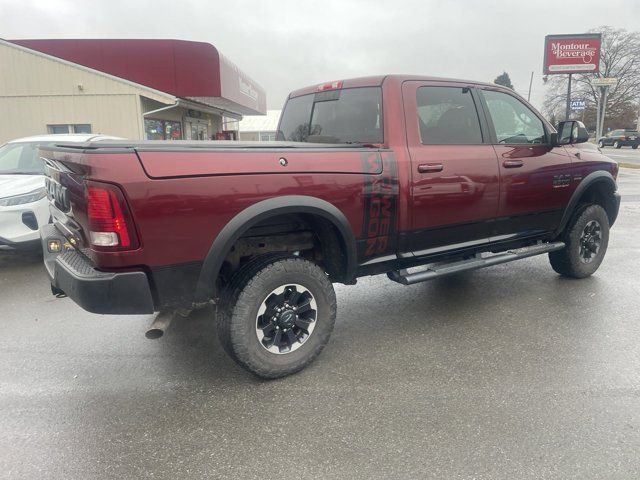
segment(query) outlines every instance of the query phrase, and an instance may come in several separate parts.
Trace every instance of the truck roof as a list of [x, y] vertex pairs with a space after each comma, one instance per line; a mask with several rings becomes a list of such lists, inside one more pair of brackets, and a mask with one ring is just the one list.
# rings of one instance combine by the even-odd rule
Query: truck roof
[[[484, 82], [463, 79], [459, 79], [421, 75], [392, 74], [382, 75], [361, 77], [339, 80], [334, 80], [333, 82], [338, 81], [342, 82], [341, 88], [368, 87], [371, 86], [381, 86], [384, 82], [392, 80], [401, 83], [405, 81], [432, 81], [471, 84], [478, 85], [495, 86], [495, 84]], [[301, 88], [290, 93], [289, 98], [296, 97], [302, 95], [316, 92], [320, 86], [332, 83], [331, 81], [321, 83]]]

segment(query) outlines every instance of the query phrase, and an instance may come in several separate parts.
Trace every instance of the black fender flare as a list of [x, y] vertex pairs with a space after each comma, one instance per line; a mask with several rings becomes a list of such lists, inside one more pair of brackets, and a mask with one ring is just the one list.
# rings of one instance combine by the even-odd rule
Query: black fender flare
[[[554, 233], [554, 237], [561, 234], [565, 228], [578, 204], [579, 200], [586, 190], [597, 183], [603, 183], [610, 187], [612, 192], [617, 191], [617, 185], [615, 180], [609, 172], [602, 170], [598, 170], [587, 175], [580, 183], [572, 195], [564, 212], [560, 223], [557, 229]], [[613, 224], [617, 215], [617, 207], [615, 213], [610, 223]]]
[[352, 280], [355, 276], [357, 261], [356, 240], [350, 225], [346, 217], [337, 207], [326, 201], [315, 197], [298, 195], [289, 195], [261, 201], [246, 208], [232, 218], [220, 232], [213, 242], [203, 262], [196, 288], [195, 297], [196, 304], [206, 302], [217, 293], [215, 283], [224, 261], [235, 242], [251, 227], [264, 220], [278, 215], [290, 213], [305, 213], [319, 215], [332, 223], [338, 231], [346, 248], [347, 267], [345, 276], [347, 280]]

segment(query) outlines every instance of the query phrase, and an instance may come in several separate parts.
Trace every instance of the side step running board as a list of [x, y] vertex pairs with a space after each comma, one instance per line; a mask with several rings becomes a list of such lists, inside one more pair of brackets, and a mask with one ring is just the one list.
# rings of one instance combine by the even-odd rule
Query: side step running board
[[550, 243], [544, 243], [516, 250], [512, 250], [485, 257], [476, 256], [469, 259], [443, 264], [433, 265], [424, 270], [409, 274], [406, 270], [394, 271], [388, 273], [388, 277], [392, 280], [405, 285], [409, 285], [460, 272], [473, 270], [509, 262], [542, 254], [563, 249], [565, 246], [564, 242], [554, 242]]

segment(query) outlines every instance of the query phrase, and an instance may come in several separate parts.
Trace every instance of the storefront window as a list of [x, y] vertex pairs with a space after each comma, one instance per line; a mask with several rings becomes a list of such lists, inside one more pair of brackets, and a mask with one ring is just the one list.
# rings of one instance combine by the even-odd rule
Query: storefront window
[[182, 127], [181, 122], [173, 121], [164, 121], [165, 139], [168, 140], [178, 140], [182, 139]]
[[182, 139], [182, 126], [181, 122], [176, 121], [149, 119], [145, 119], [145, 127], [146, 139], [151, 140], [178, 140]]

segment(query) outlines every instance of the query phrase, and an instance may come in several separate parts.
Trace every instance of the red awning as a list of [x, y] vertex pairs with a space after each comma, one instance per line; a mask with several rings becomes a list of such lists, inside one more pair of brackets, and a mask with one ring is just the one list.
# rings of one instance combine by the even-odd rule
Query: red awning
[[10, 40], [15, 44], [78, 64], [179, 97], [193, 99], [202, 103], [243, 115], [266, 114], [266, 95], [263, 89], [223, 55], [212, 44], [189, 41], [153, 39], [38, 39], [34, 40]]

